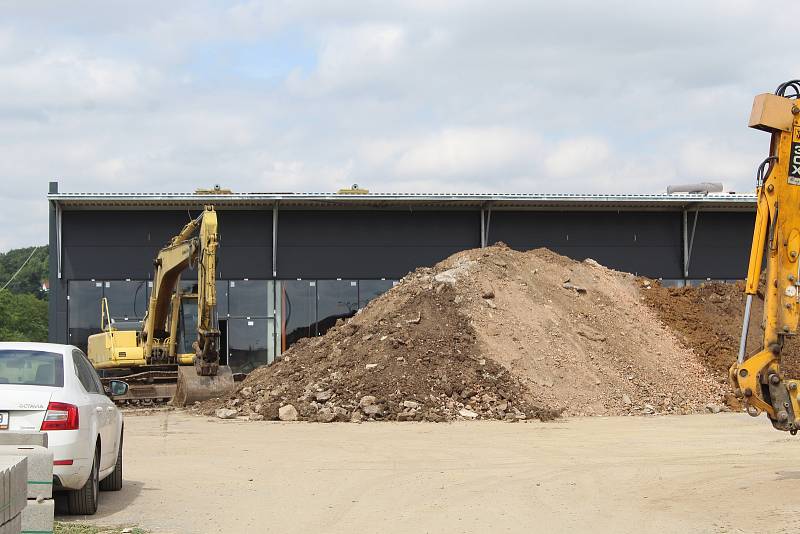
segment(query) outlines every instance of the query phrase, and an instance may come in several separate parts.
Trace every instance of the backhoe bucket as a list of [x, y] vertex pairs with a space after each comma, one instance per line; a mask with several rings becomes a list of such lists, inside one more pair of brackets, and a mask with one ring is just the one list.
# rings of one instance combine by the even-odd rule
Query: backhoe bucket
[[194, 365], [180, 365], [178, 369], [178, 376], [176, 392], [172, 402], [176, 406], [184, 406], [212, 398], [225, 396], [232, 392], [235, 386], [232, 372], [229, 366], [220, 366], [216, 376], [199, 376]]

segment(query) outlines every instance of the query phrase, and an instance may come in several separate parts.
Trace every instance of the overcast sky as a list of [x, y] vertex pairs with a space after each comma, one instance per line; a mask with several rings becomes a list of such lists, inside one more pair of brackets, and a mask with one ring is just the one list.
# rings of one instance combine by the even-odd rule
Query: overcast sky
[[47, 242], [47, 181], [59, 180], [61, 191], [189, 191], [218, 183], [239, 192], [330, 191], [356, 183], [375, 192], [662, 192], [669, 183], [703, 180], [723, 181], [727, 190], [752, 191], [754, 170], [767, 151], [768, 135], [746, 128], [753, 96], [800, 75], [800, 60], [793, 47], [793, 3], [748, 1], [465, 1], [431, 0], [320, 2], [85, 1], [57, 2], [0, 0], [0, 177], [2, 188], [0, 250]]

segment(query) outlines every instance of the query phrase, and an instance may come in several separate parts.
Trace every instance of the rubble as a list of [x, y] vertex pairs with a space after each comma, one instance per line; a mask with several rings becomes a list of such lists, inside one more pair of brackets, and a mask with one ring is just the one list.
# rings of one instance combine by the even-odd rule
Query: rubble
[[281, 421], [293, 421], [297, 420], [299, 415], [297, 409], [292, 405], [291, 404], [280, 407], [278, 411], [278, 416]]

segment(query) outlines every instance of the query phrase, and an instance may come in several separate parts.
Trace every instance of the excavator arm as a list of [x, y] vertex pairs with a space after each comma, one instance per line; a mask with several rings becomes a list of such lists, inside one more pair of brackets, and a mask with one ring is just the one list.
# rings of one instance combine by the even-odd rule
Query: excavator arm
[[[800, 272], [800, 108], [796, 105], [800, 90], [800, 80], [781, 84], [775, 94], [762, 94], [755, 98], [749, 126], [771, 133], [770, 153], [759, 168], [757, 179], [757, 210], [746, 283], [746, 304], [738, 357], [728, 373], [736, 395], [741, 398], [749, 414], [753, 417], [765, 412], [775, 428], [796, 434], [800, 427], [800, 381], [787, 379], [781, 370], [780, 357], [786, 340], [796, 335], [800, 316], [800, 299], [798, 295]], [[764, 296], [763, 339], [760, 350], [748, 358], [746, 346], [752, 301], [757, 292], [766, 255], [766, 282], [763, 289]]]

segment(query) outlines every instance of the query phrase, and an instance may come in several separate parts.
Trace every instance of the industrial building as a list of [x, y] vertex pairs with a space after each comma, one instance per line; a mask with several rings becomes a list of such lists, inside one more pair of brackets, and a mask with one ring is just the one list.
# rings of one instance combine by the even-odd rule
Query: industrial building
[[[755, 212], [755, 197], [751, 194], [481, 194], [231, 193], [208, 191], [200, 193], [63, 193], [53, 181], [47, 198], [50, 206], [50, 341], [86, 347], [87, 336], [100, 330], [100, 298], [107, 297], [112, 317], [120, 321], [143, 318], [153, 269], [151, 258], [206, 204], [214, 205], [219, 214], [220, 240], [217, 288], [223, 359], [238, 373], [275, 359], [297, 339], [324, 333], [340, 317], [351, 315], [414, 268], [431, 265], [457, 251], [502, 241], [520, 251], [543, 246], [578, 260], [590, 257], [609, 267], [678, 284], [705, 279], [741, 279], [745, 274]], [[187, 270], [181, 284], [190, 288], [196, 273]], [[193, 320], [189, 309], [183, 320]]]

